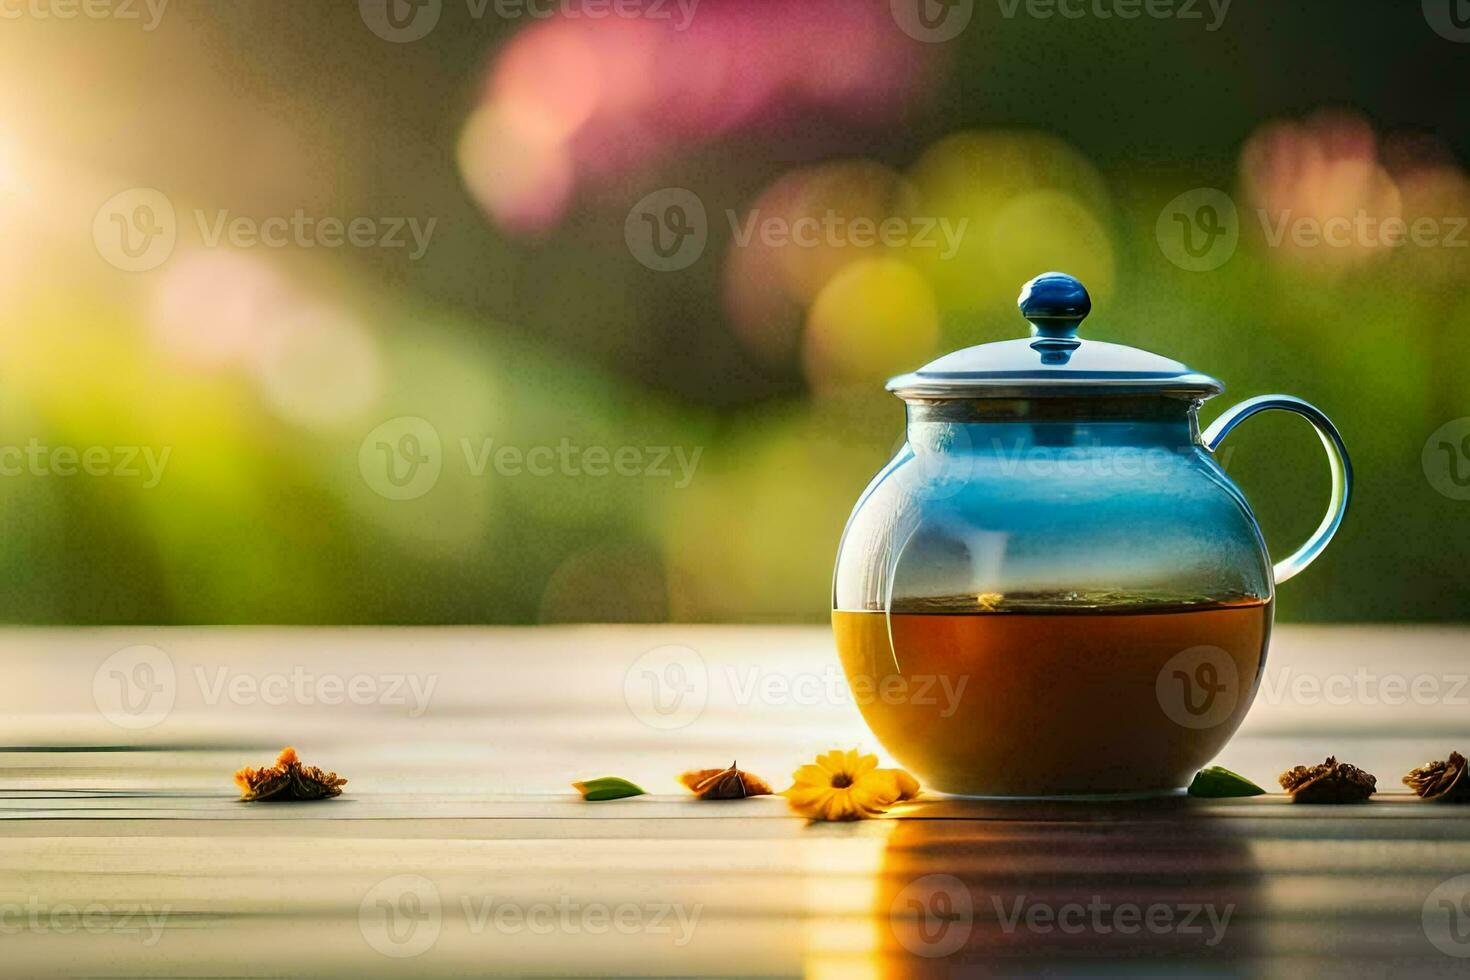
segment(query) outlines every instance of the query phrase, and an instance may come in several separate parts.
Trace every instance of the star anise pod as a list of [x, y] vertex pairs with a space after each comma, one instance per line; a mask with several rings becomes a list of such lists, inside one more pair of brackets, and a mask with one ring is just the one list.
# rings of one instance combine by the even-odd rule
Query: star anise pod
[[1470, 779], [1466, 779], [1467, 760], [1462, 754], [1451, 751], [1448, 760], [1432, 762], [1411, 771], [1403, 780], [1422, 799], [1447, 802], [1470, 802]]
[[243, 767], [233, 777], [242, 790], [241, 801], [276, 801], [324, 799], [340, 795], [347, 780], [317, 767], [303, 765], [293, 747], [286, 747], [280, 752], [274, 765], [265, 767]]
[[740, 799], [752, 796], [772, 794], [772, 789], [764, 780], [738, 769], [738, 763], [733, 763], [727, 769], [705, 769], [686, 772], [679, 780], [702, 800], [719, 800]]
[[1291, 796], [1294, 803], [1320, 803], [1329, 804], [1365, 802], [1376, 790], [1376, 777], [1352, 765], [1338, 762], [1335, 757], [1328, 757], [1323, 764], [1312, 766], [1298, 766], [1282, 774], [1279, 778], [1280, 784]]

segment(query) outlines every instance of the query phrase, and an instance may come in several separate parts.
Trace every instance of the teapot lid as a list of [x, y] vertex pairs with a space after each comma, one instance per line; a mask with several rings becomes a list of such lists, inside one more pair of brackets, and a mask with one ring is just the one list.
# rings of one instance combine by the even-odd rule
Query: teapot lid
[[934, 399], [1065, 396], [1108, 394], [1153, 394], [1202, 399], [1218, 394], [1225, 388], [1219, 380], [1194, 372], [1180, 362], [1131, 347], [1077, 338], [1079, 325], [1092, 309], [1087, 289], [1073, 276], [1051, 271], [1033, 279], [1023, 287], [1018, 302], [1021, 313], [1032, 324], [1032, 338], [982, 344], [946, 354], [914, 372], [891, 379], [886, 388], [904, 399]]

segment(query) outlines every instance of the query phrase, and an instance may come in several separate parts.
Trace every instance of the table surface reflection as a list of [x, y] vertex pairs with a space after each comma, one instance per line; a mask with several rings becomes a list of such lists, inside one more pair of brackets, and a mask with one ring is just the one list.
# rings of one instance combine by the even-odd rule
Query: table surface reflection
[[[27, 976], [658, 975], [881, 977], [1015, 975], [1465, 975], [1470, 959], [1470, 808], [1417, 802], [1398, 783], [1408, 767], [1470, 747], [1470, 630], [1374, 627], [1279, 627], [1254, 711], [1219, 761], [1269, 786], [1282, 768], [1336, 754], [1377, 774], [1383, 793], [1367, 806], [1295, 806], [1282, 797], [1108, 803], [921, 800], [880, 821], [808, 826], [775, 798], [695, 802], [676, 783], [679, 772], [733, 761], [783, 787], [795, 766], [832, 746], [876, 748], [836, 674], [829, 633], [822, 628], [661, 626], [419, 630], [11, 630], [0, 632], [0, 657], [11, 682], [0, 686], [0, 944], [7, 972]], [[351, 780], [341, 799], [298, 805], [240, 805], [230, 775], [240, 764], [265, 764], [286, 743]], [[624, 775], [651, 791], [647, 797], [588, 805], [569, 791], [572, 779]], [[639, 685], [674, 662], [688, 701], [651, 703]]]

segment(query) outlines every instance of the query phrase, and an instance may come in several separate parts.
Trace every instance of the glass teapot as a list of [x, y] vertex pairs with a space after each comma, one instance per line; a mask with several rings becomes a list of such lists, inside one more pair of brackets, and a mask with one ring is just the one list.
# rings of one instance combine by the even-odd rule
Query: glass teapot
[[[833, 621], [837, 646], [856, 701], [884, 748], [935, 790], [984, 796], [1127, 795], [1177, 791], [1223, 747], [1247, 713], [1262, 674], [1272, 621], [1275, 586], [1299, 573], [1319, 555], [1339, 528], [1348, 505], [1352, 469], [1341, 436], [1325, 415], [1300, 399], [1272, 394], [1237, 404], [1202, 433], [1196, 416], [1203, 401], [1223, 391], [1222, 383], [1155, 354], [1077, 337], [1092, 304], [1081, 282], [1062, 273], [1047, 273], [1026, 284], [1018, 301], [1033, 337], [958, 350], [887, 384], [907, 405], [907, 442], [862, 493], [843, 533], [834, 576]], [[1242, 420], [1273, 408], [1298, 413], [1314, 426], [1328, 454], [1333, 485], [1327, 515], [1305, 545], [1273, 566], [1250, 506], [1212, 454]]]

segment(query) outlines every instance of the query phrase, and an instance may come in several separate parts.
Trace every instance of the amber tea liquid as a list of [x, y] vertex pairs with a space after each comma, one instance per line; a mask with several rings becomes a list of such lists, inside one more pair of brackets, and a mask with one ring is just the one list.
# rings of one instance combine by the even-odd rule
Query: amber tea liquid
[[856, 699], [870, 727], [887, 750], [932, 789], [972, 795], [1029, 796], [1163, 792], [1182, 787], [1218, 753], [1246, 715], [1260, 676], [1273, 615], [1269, 601], [1245, 600], [1228, 604], [1153, 607], [1115, 612], [1029, 610], [1016, 612], [894, 612], [891, 645], [884, 612], [834, 611], [833, 622], [837, 646]]

